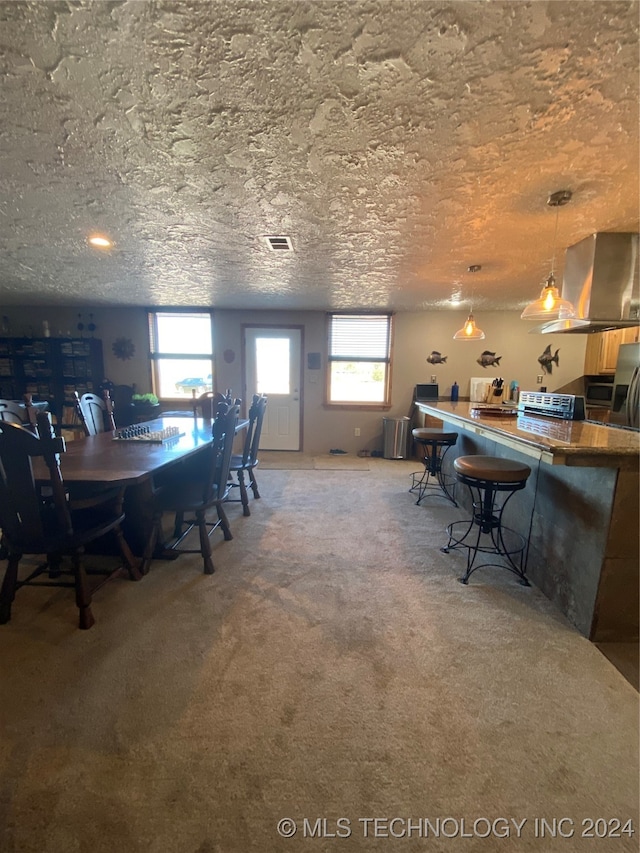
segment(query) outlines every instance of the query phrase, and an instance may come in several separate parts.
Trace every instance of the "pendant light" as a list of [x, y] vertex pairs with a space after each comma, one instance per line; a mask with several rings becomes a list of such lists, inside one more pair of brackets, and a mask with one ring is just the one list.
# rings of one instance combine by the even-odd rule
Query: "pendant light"
[[[485, 338], [485, 333], [476, 326], [472, 310], [471, 310], [463, 327], [456, 332], [453, 337], [454, 340], [481, 340]], [[478, 272], [481, 269], [481, 265], [476, 264], [468, 266], [468, 271], [472, 273]]]
[[470, 312], [464, 326], [455, 333], [453, 337], [454, 340], [481, 340], [485, 338], [485, 333], [476, 326], [473, 314], [474, 313]]
[[539, 298], [526, 306], [521, 315], [521, 319], [530, 320], [540, 320], [569, 319], [575, 317], [575, 310], [573, 305], [568, 301], [561, 298], [557, 287], [554, 273], [558, 223], [559, 207], [568, 203], [573, 195], [568, 189], [556, 192], [549, 196], [547, 204], [556, 208], [556, 218], [551, 271], [541, 291]]

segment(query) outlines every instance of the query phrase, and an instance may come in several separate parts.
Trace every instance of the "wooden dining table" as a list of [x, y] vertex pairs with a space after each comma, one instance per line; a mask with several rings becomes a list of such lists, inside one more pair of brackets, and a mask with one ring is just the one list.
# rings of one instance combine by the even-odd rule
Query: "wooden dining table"
[[[177, 429], [178, 434], [165, 440], [123, 439], [117, 437], [121, 430], [110, 431], [68, 442], [64, 453], [60, 457], [61, 476], [73, 495], [73, 485], [104, 487], [120, 485], [125, 487], [124, 505], [125, 517], [123, 528], [126, 540], [135, 555], [142, 556], [153, 527], [153, 502], [154, 482], [167, 471], [204, 450], [211, 442], [212, 420], [190, 416], [182, 417], [161, 417], [137, 426], [148, 426], [151, 431], [156, 432], [172, 427]], [[40, 458], [33, 458], [34, 474], [38, 483], [44, 485], [49, 481], [48, 469]], [[248, 420], [239, 419], [236, 425], [236, 434], [247, 428]], [[156, 558], [163, 555], [163, 547], [161, 543], [156, 550]]]

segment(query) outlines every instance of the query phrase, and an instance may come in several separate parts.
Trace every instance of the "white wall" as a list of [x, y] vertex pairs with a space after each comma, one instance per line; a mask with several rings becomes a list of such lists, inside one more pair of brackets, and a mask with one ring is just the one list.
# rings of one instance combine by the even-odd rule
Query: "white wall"
[[[414, 384], [430, 381], [435, 374], [442, 395], [449, 395], [453, 380], [459, 382], [461, 398], [469, 395], [469, 380], [471, 376], [503, 377], [507, 382], [517, 378], [522, 390], [537, 389], [536, 376], [544, 372], [537, 360], [547, 345], [559, 350], [559, 366], [553, 365], [551, 375], [545, 375], [544, 383], [550, 391], [563, 387], [583, 374], [586, 335], [528, 335], [530, 324], [520, 320], [518, 314], [510, 312], [477, 313], [476, 320], [487, 338], [480, 342], [453, 341], [453, 333], [465, 323], [466, 311], [418, 312], [396, 314], [395, 322], [391, 409], [387, 411], [332, 410], [323, 406], [326, 359], [326, 316], [325, 312], [266, 311], [232, 311], [216, 310], [214, 315], [217, 389], [231, 387], [236, 395], [248, 397], [254, 389], [243, 390], [241, 324], [298, 325], [303, 326], [303, 449], [309, 453], [324, 452], [337, 447], [349, 451], [382, 449], [382, 418], [411, 415]], [[103, 340], [105, 374], [113, 383], [136, 384], [139, 393], [151, 390], [146, 311], [142, 308], [94, 308], [95, 336]], [[73, 309], [31, 307], [7, 310], [13, 334], [24, 334], [30, 327], [34, 335], [41, 334], [42, 320], [48, 319], [52, 335], [68, 330], [77, 335], [78, 311]], [[137, 348], [134, 357], [127, 361], [117, 359], [110, 348], [117, 337], [129, 337]], [[500, 367], [483, 369], [476, 361], [485, 348], [501, 356]], [[321, 352], [322, 370], [308, 371], [306, 355], [310, 352]], [[425, 360], [434, 349], [448, 358], [444, 365], [431, 365]], [[224, 351], [234, 351], [233, 361], [225, 362]], [[83, 309], [81, 321], [87, 324], [89, 309]], [[361, 432], [360, 438], [353, 435], [356, 426]]]

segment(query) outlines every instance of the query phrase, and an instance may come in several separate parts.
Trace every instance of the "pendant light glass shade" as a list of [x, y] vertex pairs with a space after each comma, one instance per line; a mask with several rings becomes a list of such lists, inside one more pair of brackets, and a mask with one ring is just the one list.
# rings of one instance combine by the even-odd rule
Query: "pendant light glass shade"
[[575, 317], [575, 310], [571, 302], [561, 298], [556, 283], [555, 277], [552, 273], [547, 280], [538, 299], [526, 306], [521, 315], [521, 319], [530, 320], [570, 319]]
[[562, 299], [558, 290], [554, 273], [557, 241], [559, 207], [565, 205], [571, 200], [572, 194], [570, 190], [562, 190], [554, 193], [548, 199], [547, 204], [556, 208], [556, 216], [551, 271], [538, 299], [526, 306], [521, 315], [521, 319], [528, 320], [542, 320], [571, 319], [576, 316], [574, 307], [571, 302]]
[[484, 332], [476, 326], [474, 318], [472, 313], [469, 313], [468, 317], [463, 327], [454, 334], [453, 339], [456, 340], [481, 340], [485, 338]]

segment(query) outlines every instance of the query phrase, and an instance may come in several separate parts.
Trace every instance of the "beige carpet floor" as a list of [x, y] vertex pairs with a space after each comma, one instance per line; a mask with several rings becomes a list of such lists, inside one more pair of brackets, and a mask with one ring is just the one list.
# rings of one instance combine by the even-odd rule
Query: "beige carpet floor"
[[365, 471], [369, 470], [369, 458], [361, 458], [354, 454], [321, 454], [313, 455], [294, 452], [278, 451], [268, 451], [260, 453], [259, 468], [267, 470], [356, 470]]
[[[638, 851], [638, 839], [620, 832], [616, 821], [638, 820], [638, 693], [597, 649], [577, 632], [536, 588], [521, 588], [510, 574], [494, 569], [477, 572], [467, 588], [457, 582], [463, 556], [440, 553], [444, 525], [459, 512], [442, 502], [417, 507], [407, 490], [413, 462], [369, 459], [368, 470], [257, 470], [262, 500], [252, 500], [249, 519], [237, 504], [228, 507], [235, 539], [214, 538], [215, 575], [205, 577], [197, 555], [155, 564], [142, 582], [112, 581], [94, 596], [95, 627], [79, 632], [71, 590], [20, 590], [11, 623], [0, 628], [0, 850], [4, 853], [283, 853], [287, 851], [359, 851], [600, 853]], [[610, 837], [584, 838], [592, 819], [595, 831]]]

